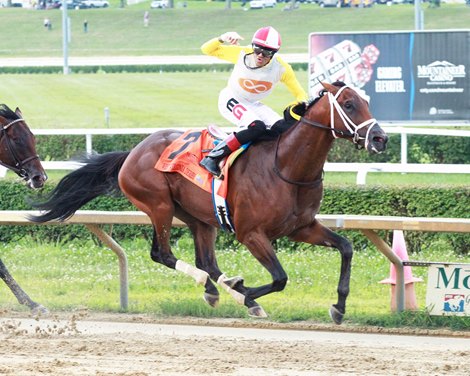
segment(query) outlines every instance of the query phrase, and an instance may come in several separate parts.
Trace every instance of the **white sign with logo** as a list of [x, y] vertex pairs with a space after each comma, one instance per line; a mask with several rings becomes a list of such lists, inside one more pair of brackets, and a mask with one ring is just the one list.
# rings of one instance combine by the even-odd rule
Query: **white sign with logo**
[[429, 266], [428, 273], [428, 278], [426, 300], [426, 305], [431, 315], [447, 315], [470, 316], [470, 264], [454, 264], [450, 265], [440, 264]]

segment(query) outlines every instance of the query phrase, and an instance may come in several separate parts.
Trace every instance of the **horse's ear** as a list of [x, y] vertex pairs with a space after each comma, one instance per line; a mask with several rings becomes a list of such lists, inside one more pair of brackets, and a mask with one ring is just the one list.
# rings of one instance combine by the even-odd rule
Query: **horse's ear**
[[17, 107], [15, 111], [15, 112], [21, 119], [22, 115], [21, 110]]
[[330, 92], [334, 92], [336, 88], [332, 85], [326, 82], [320, 82], [323, 87], [324, 87], [326, 91]]

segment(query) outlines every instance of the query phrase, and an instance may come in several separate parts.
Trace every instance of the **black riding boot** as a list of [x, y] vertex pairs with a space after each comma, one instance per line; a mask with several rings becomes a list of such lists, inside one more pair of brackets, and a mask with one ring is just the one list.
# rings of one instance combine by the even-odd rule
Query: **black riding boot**
[[225, 157], [229, 155], [240, 147], [240, 142], [236, 139], [234, 134], [232, 134], [223, 141], [222, 141], [213, 149], [210, 152], [206, 157], [201, 160], [199, 164], [207, 170], [213, 175], [220, 178], [221, 172], [219, 165], [220, 161]]

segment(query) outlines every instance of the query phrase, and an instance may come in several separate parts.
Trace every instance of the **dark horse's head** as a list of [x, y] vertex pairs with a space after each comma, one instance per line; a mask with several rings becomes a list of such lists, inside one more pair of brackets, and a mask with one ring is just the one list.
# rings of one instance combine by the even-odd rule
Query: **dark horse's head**
[[18, 107], [14, 112], [4, 104], [0, 104], [0, 164], [15, 172], [19, 176], [25, 180], [31, 188], [38, 188], [42, 187], [47, 179], [47, 176], [41, 164], [38, 156], [36, 152], [36, 147], [35, 138], [23, 118], [21, 112]]
[[386, 148], [388, 137], [370, 113], [368, 103], [355, 88], [352, 88], [339, 81], [332, 84], [322, 83], [324, 89], [320, 95], [327, 97], [330, 109], [329, 110], [330, 118], [328, 122], [332, 130], [331, 131], [335, 138], [349, 138], [354, 143], [360, 147], [364, 147], [371, 153], [382, 153]]

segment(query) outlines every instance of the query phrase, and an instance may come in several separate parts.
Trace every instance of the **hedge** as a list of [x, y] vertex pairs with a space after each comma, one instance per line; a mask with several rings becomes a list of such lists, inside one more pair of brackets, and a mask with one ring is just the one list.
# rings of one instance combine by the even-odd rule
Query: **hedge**
[[[443, 217], [470, 218], [470, 187], [414, 187], [410, 188], [377, 186], [326, 186], [325, 193], [320, 214], [345, 214], [418, 217]], [[75, 238], [88, 238], [93, 237], [82, 225], [57, 226], [59, 225], [43, 226], [34, 225], [28, 226], [0, 226], [0, 240], [8, 243], [29, 234], [39, 241], [63, 242]], [[406, 237], [410, 253], [416, 253], [438, 240], [443, 242], [460, 254], [468, 255], [470, 247], [470, 234], [440, 233], [407, 232]], [[27, 201], [37, 200], [38, 195], [17, 182], [5, 180], [0, 182], [0, 210], [25, 210], [31, 208]], [[104, 196], [95, 199], [82, 209], [107, 211], [136, 210], [123, 195], [119, 197]], [[112, 229], [112, 235], [117, 241], [139, 237], [152, 238], [152, 230], [150, 226], [135, 226], [115, 225]], [[352, 240], [356, 251], [360, 250], [368, 245], [367, 239], [358, 232], [342, 231], [343, 235]], [[217, 242], [217, 249], [235, 248], [239, 247], [232, 234], [220, 233]], [[187, 229], [174, 228], [171, 241], [176, 242], [181, 236], [190, 236]], [[276, 242], [276, 247], [305, 248], [305, 245], [295, 245], [286, 239], [282, 239]], [[50, 181], [42, 193], [49, 191], [57, 183]], [[381, 235], [387, 237], [390, 244], [392, 232], [382, 232]]]
[[[408, 135], [408, 163], [432, 163], [443, 164], [447, 163], [460, 164], [470, 164], [470, 143], [467, 137], [442, 137], [427, 135]], [[395, 163], [400, 162], [400, 135], [391, 133], [386, 152], [379, 155], [370, 155], [365, 152], [358, 153], [350, 143], [344, 140], [337, 140], [328, 156], [328, 162], [386, 162]], [[85, 152], [85, 137], [70, 135], [36, 135], [37, 143], [37, 150], [42, 160], [56, 160], [61, 161], [70, 159]], [[129, 151], [148, 135], [93, 135], [93, 142], [94, 151], [101, 153], [113, 151]]]
[[[167, 73], [176, 72], [211, 72], [215, 71], [220, 72], [230, 72], [233, 68], [233, 64], [222, 64], [178, 64], [132, 65], [80, 66], [70, 67], [71, 72], [84, 74], [107, 73], [159, 73], [163, 72]], [[46, 66], [44, 67], [1, 67], [0, 73], [9, 74], [63, 74], [63, 66]], [[291, 63], [292, 69], [307, 71], [308, 63]]]

